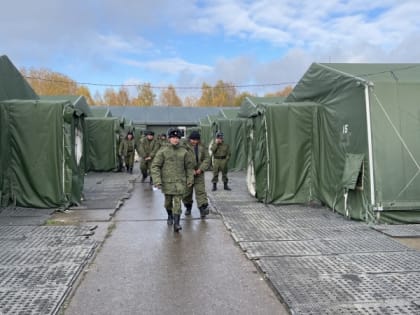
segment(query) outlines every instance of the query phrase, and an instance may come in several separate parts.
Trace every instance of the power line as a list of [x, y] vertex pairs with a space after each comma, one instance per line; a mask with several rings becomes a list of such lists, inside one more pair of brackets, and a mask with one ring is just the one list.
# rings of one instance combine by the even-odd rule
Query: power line
[[231, 84], [227, 83], [223, 86], [212, 86], [208, 85], [204, 86], [175, 86], [171, 85], [165, 86], [160, 86], [150, 85], [149, 83], [133, 84], [116, 84], [100, 83], [86, 82], [68, 81], [29, 76], [23, 76], [27, 79], [37, 80], [51, 82], [55, 83], [72, 84], [82, 85], [89, 86], [112, 87], [136, 87], [147, 86], [153, 89], [167, 89], [168, 87], [172, 87], [178, 90], [199, 90], [208, 88], [210, 89], [219, 88], [223, 89], [234, 88], [242, 88], [261, 87], [280, 86], [296, 84], [297, 82], [293, 81], [287, 82], [269, 83], [259, 84]]

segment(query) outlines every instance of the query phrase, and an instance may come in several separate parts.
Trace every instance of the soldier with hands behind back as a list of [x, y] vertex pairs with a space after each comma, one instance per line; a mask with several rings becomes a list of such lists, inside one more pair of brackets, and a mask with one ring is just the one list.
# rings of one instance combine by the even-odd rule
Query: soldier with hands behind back
[[152, 163], [151, 170], [151, 176], [153, 177], [155, 187], [161, 189], [165, 197], [165, 206], [168, 216], [167, 221], [168, 225], [174, 225], [174, 231], [177, 232], [182, 229], [180, 224], [181, 206], [182, 198], [186, 193], [187, 189], [193, 185], [194, 177], [194, 164], [191, 155], [186, 148], [180, 145], [181, 133], [179, 129], [173, 128], [168, 129], [168, 136], [170, 145], [165, 147], [158, 151]]

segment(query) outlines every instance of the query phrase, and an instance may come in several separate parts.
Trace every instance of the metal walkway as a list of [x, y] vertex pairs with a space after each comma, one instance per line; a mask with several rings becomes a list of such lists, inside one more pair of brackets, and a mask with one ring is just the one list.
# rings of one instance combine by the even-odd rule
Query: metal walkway
[[230, 173], [231, 192], [218, 191], [210, 193], [212, 204], [216, 211], [222, 215], [226, 226], [234, 239], [249, 258], [253, 260], [271, 283], [293, 314], [378, 314], [420, 314], [420, 252], [411, 249], [360, 222], [349, 221], [325, 208], [300, 205], [266, 205], [255, 201], [247, 192], [243, 173]]

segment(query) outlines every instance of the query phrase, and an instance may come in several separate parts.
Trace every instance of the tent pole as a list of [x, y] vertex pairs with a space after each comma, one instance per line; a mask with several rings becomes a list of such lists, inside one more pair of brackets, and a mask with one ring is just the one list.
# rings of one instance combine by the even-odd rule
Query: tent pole
[[368, 142], [368, 148], [369, 170], [370, 192], [370, 199], [372, 208], [375, 204], [375, 191], [374, 174], [373, 155], [372, 140], [371, 117], [370, 107], [369, 92], [369, 87], [374, 85], [373, 84], [372, 82], [366, 82], [364, 91], [365, 97], [366, 118], [367, 122]]

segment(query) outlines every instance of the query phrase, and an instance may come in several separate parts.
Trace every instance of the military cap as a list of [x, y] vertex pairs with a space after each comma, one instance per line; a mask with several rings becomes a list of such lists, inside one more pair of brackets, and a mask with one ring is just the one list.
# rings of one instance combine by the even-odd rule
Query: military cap
[[177, 137], [177, 138], [181, 138], [182, 135], [181, 130], [180, 130], [176, 128], [170, 128], [168, 131], [168, 138]]
[[224, 138], [224, 136], [223, 132], [217, 132], [216, 134], [216, 138]]
[[200, 140], [200, 133], [197, 131], [192, 131], [189, 137], [189, 139], [196, 140]]
[[147, 130], [143, 133], [147, 136], [150, 135], [154, 136], [155, 133], [153, 131]]

